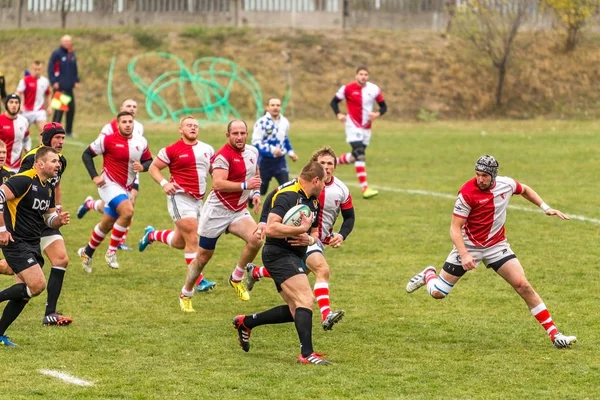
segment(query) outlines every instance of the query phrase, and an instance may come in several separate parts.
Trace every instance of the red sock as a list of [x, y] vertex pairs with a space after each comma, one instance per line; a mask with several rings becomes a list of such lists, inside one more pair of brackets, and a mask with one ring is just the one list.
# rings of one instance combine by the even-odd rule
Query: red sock
[[122, 237], [126, 234], [127, 228], [119, 225], [115, 223], [113, 227], [109, 244], [108, 251], [116, 251], [118, 246], [121, 241]]
[[95, 206], [96, 200], [92, 199], [85, 201], [85, 207], [89, 210], [95, 210]]
[[549, 336], [551, 340], [554, 340], [554, 336], [558, 333], [558, 331], [553, 322], [549, 312], [546, 307], [544, 303], [542, 303], [532, 309], [531, 308], [531, 312], [539, 323], [543, 326]]
[[260, 266], [262, 267], [255, 267], [252, 273], [255, 280], [258, 280], [263, 277], [270, 278], [271, 278], [270, 274], [264, 266]]
[[[99, 224], [94, 227], [94, 228], [92, 232], [88, 246], [92, 251], [92, 255], [94, 250], [101, 244], [104, 239], [106, 235], [99, 228]], [[91, 254], [87, 254], [90, 255], [91, 257]]]
[[438, 278], [437, 277], [435, 273], [434, 270], [430, 269], [428, 269], [425, 274], [425, 282], [428, 283], [429, 283], [430, 280]]
[[356, 175], [360, 185], [362, 191], [365, 191], [367, 189], [368, 185], [367, 181], [366, 164], [364, 161], [357, 161], [354, 163], [355, 167]]
[[158, 241], [163, 243], [169, 246], [171, 246], [172, 237], [174, 236], [174, 232], [171, 230], [161, 230], [159, 231], [154, 231], [149, 233], [148, 238], [149, 242], [151, 243], [155, 241]]
[[122, 237], [122, 238], [120, 243], [124, 243], [125, 241], [130, 228], [131, 224], [126, 228], [126, 230], [123, 236]]
[[351, 159], [352, 155], [351, 153], [346, 153], [338, 157], [337, 162], [339, 164], [349, 164]]
[[314, 294], [318, 304], [321, 313], [322, 321], [324, 321], [331, 310], [330, 305], [328, 282], [316, 282], [314, 286]]

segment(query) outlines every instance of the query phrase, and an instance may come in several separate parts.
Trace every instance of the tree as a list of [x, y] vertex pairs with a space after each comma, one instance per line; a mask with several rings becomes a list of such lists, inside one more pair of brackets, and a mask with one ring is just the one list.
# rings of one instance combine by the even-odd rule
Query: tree
[[514, 42], [520, 29], [527, 21], [528, 15], [537, 12], [537, 0], [463, 0], [463, 4], [457, 8], [456, 15], [457, 20], [455, 26], [457, 31], [469, 40], [491, 60], [493, 66], [497, 71], [497, 81], [495, 97], [496, 106], [501, 106], [504, 83], [513, 51]]
[[565, 47], [568, 52], [575, 49], [582, 30], [589, 19], [599, 11], [600, 4], [600, 0], [545, 0], [546, 4], [550, 7], [561, 24], [566, 30], [567, 35]]

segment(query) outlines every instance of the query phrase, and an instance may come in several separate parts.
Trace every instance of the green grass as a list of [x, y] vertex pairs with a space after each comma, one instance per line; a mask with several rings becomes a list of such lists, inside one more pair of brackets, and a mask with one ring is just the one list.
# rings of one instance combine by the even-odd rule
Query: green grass
[[[223, 237], [205, 274], [219, 283], [213, 292], [194, 296], [195, 314], [180, 313], [177, 300], [185, 272], [182, 252], [155, 243], [144, 252], [119, 252], [120, 271], [109, 270], [103, 263], [104, 242], [96, 258], [92, 275], [82, 272], [75, 251], [86, 243], [99, 215], [91, 213], [63, 229], [71, 261], [58, 308], [75, 319], [70, 328], [46, 328], [41, 325], [46, 294], [34, 299], [7, 333], [21, 347], [0, 350], [0, 399], [50, 399], [55, 398], [92, 399], [256, 398], [291, 399], [349, 398], [464, 399], [594, 398], [600, 366], [596, 351], [600, 343], [596, 293], [600, 291], [597, 267], [599, 257], [597, 224], [574, 220], [566, 222], [537, 213], [509, 210], [506, 232], [533, 285], [544, 300], [560, 330], [578, 336], [579, 342], [569, 351], [556, 351], [518, 296], [494, 273], [481, 267], [465, 276], [447, 300], [434, 301], [422, 290], [409, 296], [404, 290], [407, 280], [429, 263], [439, 267], [452, 247], [448, 234], [453, 199], [405, 192], [410, 189], [453, 195], [473, 174], [474, 161], [482, 154], [491, 153], [499, 159], [501, 172], [537, 189], [547, 203], [567, 213], [600, 218], [596, 203], [597, 173], [598, 123], [552, 121], [403, 124], [378, 122], [368, 154], [369, 181], [382, 192], [370, 201], [361, 200], [352, 167], [339, 166], [337, 175], [351, 187], [357, 215], [355, 230], [340, 250], [328, 249], [327, 256], [332, 269], [331, 290], [333, 308], [346, 310], [346, 318], [330, 332], [321, 331], [315, 307], [314, 343], [335, 365], [328, 368], [297, 365], [298, 341], [292, 324], [256, 328], [253, 333], [251, 351], [246, 354], [239, 347], [230, 320], [236, 314], [258, 312], [282, 303], [271, 281], [258, 282], [248, 303], [240, 302], [226, 282], [243, 244], [237, 238]], [[144, 174], [129, 243], [134, 246], [148, 223], [162, 229], [172, 227], [160, 187]], [[330, 144], [340, 153], [348, 150], [340, 124], [305, 122], [292, 125], [292, 141], [303, 161], [320, 145]], [[86, 195], [97, 194], [80, 161], [81, 148], [71, 143], [64, 148], [70, 165], [63, 179], [64, 207], [73, 213]], [[177, 138], [175, 125], [146, 127], [153, 154]], [[38, 369], [56, 369], [96, 383], [88, 388], [73, 386], [39, 374]], [[223, 126], [203, 129], [201, 139], [218, 148], [224, 143]], [[76, 141], [88, 144], [100, 126], [84, 130]], [[517, 195], [510, 204], [535, 208]], [[11, 286], [12, 278], [0, 276], [0, 287]], [[302, 162], [290, 165], [294, 174], [301, 168]]]

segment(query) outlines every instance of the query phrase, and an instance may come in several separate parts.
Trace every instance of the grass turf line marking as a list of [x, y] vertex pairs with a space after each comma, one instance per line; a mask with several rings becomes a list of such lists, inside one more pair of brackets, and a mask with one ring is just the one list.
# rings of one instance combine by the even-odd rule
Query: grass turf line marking
[[[434, 192], [422, 190], [408, 189], [404, 189], [382, 186], [372, 185], [371, 188], [384, 191], [417, 195], [455, 200], [457, 196], [444, 193]], [[570, 219], [600, 225], [600, 219], [599, 219], [567, 213]], [[510, 209], [527, 212], [542, 213], [544, 212], [540, 209], [514, 205], [508, 205], [509, 210]], [[357, 183], [350, 183], [346, 185], [357, 188], [361, 187]]]
[[57, 378], [71, 384], [79, 386], [84, 386], [88, 387], [90, 386], [94, 386], [93, 382], [86, 381], [62, 372], [53, 370], [43, 369], [38, 370], [41, 374]]

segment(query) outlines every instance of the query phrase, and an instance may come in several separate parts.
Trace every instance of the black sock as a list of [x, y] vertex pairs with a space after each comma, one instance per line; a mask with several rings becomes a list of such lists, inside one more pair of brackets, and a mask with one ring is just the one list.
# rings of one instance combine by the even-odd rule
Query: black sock
[[48, 315], [52, 313], [56, 312], [56, 308], [58, 299], [60, 295], [63, 283], [65, 272], [66, 272], [64, 268], [54, 266], [56, 267], [52, 267], [50, 275], [48, 280], [47, 291], [47, 299], [45, 315]]
[[260, 313], [245, 317], [244, 324], [247, 328], [251, 329], [257, 326], [269, 324], [277, 324], [284, 323], [293, 322], [294, 320], [289, 309], [289, 305], [281, 305]]
[[15, 320], [20, 314], [29, 300], [20, 299], [18, 300], [10, 300], [7, 304], [0, 319], [0, 336], [3, 336], [8, 328]]
[[301, 349], [301, 353], [303, 357], [307, 357], [313, 353], [312, 338], [312, 310], [305, 308], [296, 308], [295, 317], [295, 324], [298, 335], [300, 341]]
[[27, 287], [25, 283], [17, 283], [10, 287], [1, 291], [0, 292], [0, 302], [8, 300], [16, 300], [25, 298], [29, 298], [27, 291]]
[[91, 248], [88, 243], [88, 246], [87, 244], [84, 250], [84, 253], [90, 257], [93, 257], [95, 250], [96, 249]]

